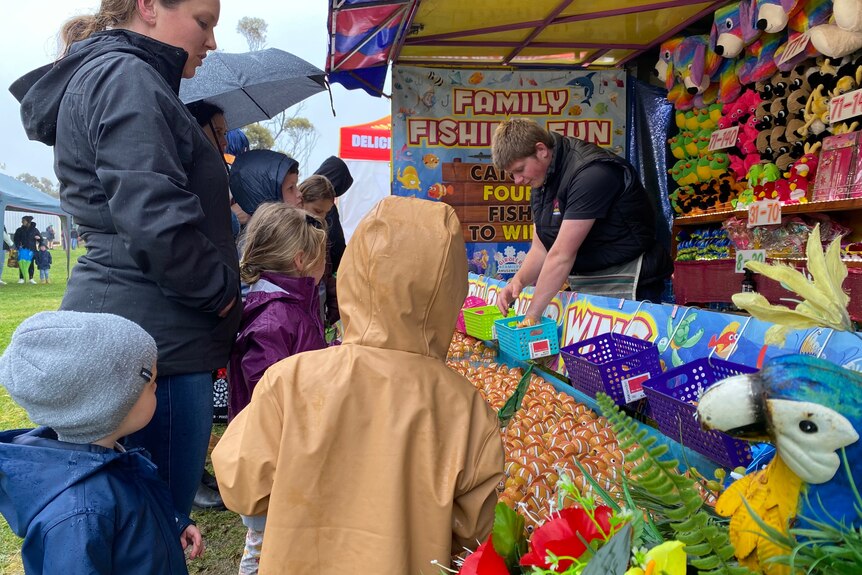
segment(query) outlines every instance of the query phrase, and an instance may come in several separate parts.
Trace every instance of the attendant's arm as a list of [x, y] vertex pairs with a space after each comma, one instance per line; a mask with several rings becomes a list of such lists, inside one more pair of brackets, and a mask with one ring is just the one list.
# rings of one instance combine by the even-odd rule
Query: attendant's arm
[[535, 225], [533, 225], [533, 237], [530, 249], [523, 263], [518, 271], [509, 283], [498, 293], [496, 303], [499, 310], [505, 315], [508, 313], [508, 309], [511, 304], [518, 296], [525, 286], [532, 285], [538, 277], [548, 253], [541, 241], [538, 238]]
[[570, 274], [581, 245], [592, 227], [595, 220], [563, 220], [558, 235], [542, 266], [529, 308], [526, 315], [526, 319], [538, 322], [545, 309], [553, 298], [559, 291]]

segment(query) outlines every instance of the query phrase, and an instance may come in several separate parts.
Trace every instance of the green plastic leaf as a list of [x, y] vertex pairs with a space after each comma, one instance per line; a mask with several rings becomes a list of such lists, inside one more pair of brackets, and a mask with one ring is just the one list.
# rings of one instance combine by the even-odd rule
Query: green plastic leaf
[[512, 509], [503, 503], [498, 503], [495, 508], [495, 516], [492, 533], [493, 547], [509, 566], [516, 565], [522, 554], [526, 552], [527, 544], [524, 518], [518, 514]]
[[531, 363], [525, 371], [515, 390], [498, 412], [498, 421], [501, 428], [507, 425], [520, 407], [529, 387], [533, 366]]
[[627, 525], [617, 533], [602, 547], [595, 553], [580, 575], [609, 575], [625, 573], [631, 553], [631, 545], [632, 529], [631, 525]]

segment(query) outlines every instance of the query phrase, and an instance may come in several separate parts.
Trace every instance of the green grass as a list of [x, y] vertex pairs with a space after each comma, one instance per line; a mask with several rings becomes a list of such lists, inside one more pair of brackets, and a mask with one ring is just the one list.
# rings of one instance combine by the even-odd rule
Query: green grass
[[[16, 327], [26, 318], [38, 312], [58, 309], [66, 286], [66, 258], [63, 250], [52, 250], [51, 284], [17, 284], [19, 270], [3, 266], [2, 280], [8, 285], [0, 285], [0, 354], [5, 349]], [[221, 575], [236, 574], [243, 545], [245, 530], [238, 516], [230, 512], [201, 511], [192, 514], [205, 538], [207, 550], [203, 558], [190, 562], [189, 569], [191, 574]], [[20, 559], [21, 540], [11, 532], [5, 520], [0, 517], [0, 575], [23, 575], [23, 569]], [[25, 412], [13, 402], [4, 389], [0, 386], [0, 429], [13, 429], [33, 426]], [[72, 253], [72, 264], [85, 251], [81, 248]], [[214, 433], [220, 434], [224, 428], [218, 425]], [[38, 270], [34, 277], [38, 280]]]

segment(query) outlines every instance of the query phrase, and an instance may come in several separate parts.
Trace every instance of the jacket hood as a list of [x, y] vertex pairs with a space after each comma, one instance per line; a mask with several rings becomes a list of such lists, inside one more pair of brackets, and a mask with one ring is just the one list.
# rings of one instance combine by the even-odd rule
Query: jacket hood
[[444, 359], [453, 334], [458, 312], [467, 292], [467, 266], [465, 246], [460, 223], [453, 208], [446, 204], [417, 199], [390, 196], [380, 201], [358, 226], [347, 247], [337, 278], [339, 307], [345, 328], [343, 342], [420, 354], [440, 359]]
[[22, 123], [29, 138], [53, 146], [56, 140], [57, 119], [61, 101], [68, 85], [77, 72], [89, 62], [108, 53], [117, 52], [132, 54], [140, 58], [155, 68], [166, 80], [174, 92], [178, 93], [183, 68], [188, 56], [184, 50], [127, 30], [111, 30], [97, 33], [85, 40], [73, 44], [68, 54], [55, 62], [35, 69], [17, 80], [10, 86], [10, 91], [21, 104]]
[[123, 461], [130, 465], [141, 465], [140, 449], [122, 453], [91, 444], [75, 444], [57, 441], [55, 432], [45, 426], [35, 429], [0, 432], [0, 512], [5, 517], [11, 528], [20, 537], [24, 537], [31, 522], [40, 512], [64, 490], [97, 472], [103, 467]]
[[269, 150], [251, 150], [237, 157], [232, 167], [230, 177], [230, 187], [231, 193], [236, 201], [245, 212], [251, 216], [262, 203], [283, 201], [281, 190], [281, 185], [285, 177], [293, 167], [298, 167], [298, 162], [287, 155]]
[[275, 273], [266, 272], [261, 274], [259, 281], [251, 285], [243, 307], [244, 313], [251, 314], [271, 300], [279, 299], [309, 307], [313, 303], [317, 303], [318, 294], [316, 285], [312, 277], [293, 277]]
[[354, 181], [348, 167], [344, 161], [335, 156], [331, 156], [324, 161], [314, 174], [325, 176], [334, 187], [335, 197], [339, 197], [348, 191]]

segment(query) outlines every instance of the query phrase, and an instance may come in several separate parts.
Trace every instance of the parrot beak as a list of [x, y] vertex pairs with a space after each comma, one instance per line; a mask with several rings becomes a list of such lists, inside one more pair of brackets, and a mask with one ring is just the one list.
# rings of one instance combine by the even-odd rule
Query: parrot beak
[[761, 380], [758, 373], [732, 376], [721, 381], [709, 388], [701, 397], [698, 403], [697, 412], [703, 428], [707, 430], [717, 430], [744, 439], [761, 441], [768, 439], [767, 430], [767, 419], [765, 409], [765, 398]]

